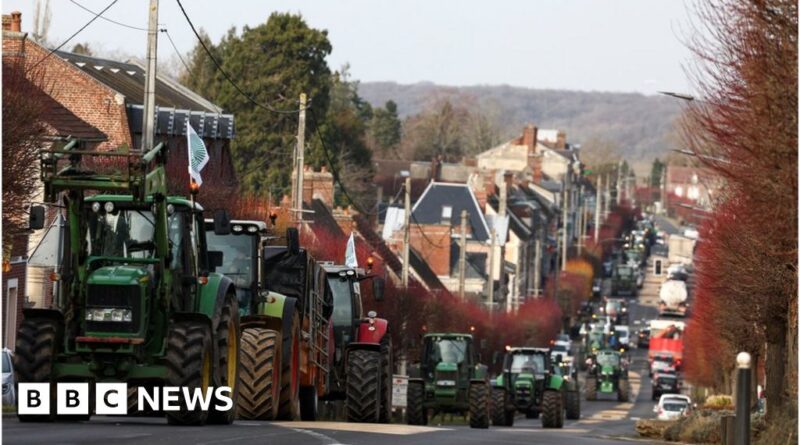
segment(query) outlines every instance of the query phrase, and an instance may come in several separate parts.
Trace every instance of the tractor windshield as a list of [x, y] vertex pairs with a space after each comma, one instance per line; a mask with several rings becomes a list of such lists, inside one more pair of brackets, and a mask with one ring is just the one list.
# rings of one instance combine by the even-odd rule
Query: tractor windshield
[[510, 370], [511, 373], [519, 373], [523, 372], [536, 373], [541, 373], [545, 371], [545, 357], [541, 354], [514, 354], [512, 360]]
[[597, 363], [602, 366], [610, 366], [615, 367], [619, 366], [620, 360], [619, 356], [616, 354], [597, 354]]
[[334, 308], [332, 319], [335, 327], [341, 326], [348, 327], [352, 325], [353, 315], [353, 305], [350, 280], [336, 276], [329, 276], [327, 281], [328, 289], [332, 296]]
[[464, 363], [466, 358], [468, 345], [466, 339], [440, 339], [433, 343], [433, 347], [430, 349], [429, 362], [435, 364], [440, 362], [458, 364]]
[[213, 229], [206, 232], [208, 248], [209, 251], [219, 251], [223, 253], [223, 263], [221, 267], [217, 267], [216, 271], [228, 276], [234, 283], [237, 289], [249, 289], [254, 281], [254, 273], [253, 266], [255, 254], [254, 250], [255, 246], [252, 235], [242, 234], [218, 235], [213, 232]]
[[617, 269], [617, 273], [620, 278], [629, 278], [633, 276], [633, 269], [630, 267], [625, 266], [627, 267], [620, 267]]
[[155, 249], [153, 238], [155, 228], [153, 214], [148, 210], [131, 210], [120, 210], [113, 212], [103, 212], [91, 213], [88, 222], [88, 249], [91, 256], [117, 257], [124, 258], [149, 258]]

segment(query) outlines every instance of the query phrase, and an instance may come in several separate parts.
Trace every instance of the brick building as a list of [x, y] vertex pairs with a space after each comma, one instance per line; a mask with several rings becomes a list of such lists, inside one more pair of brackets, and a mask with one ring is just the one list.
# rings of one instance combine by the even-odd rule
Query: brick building
[[[144, 66], [136, 61], [121, 62], [58, 51], [54, 53], [30, 39], [21, 28], [21, 13], [15, 12], [3, 16], [3, 64], [17, 62], [24, 66], [28, 77], [39, 89], [36, 99], [45, 103], [43, 119], [49, 138], [77, 138], [85, 141], [84, 149], [113, 150], [125, 146], [137, 149], [141, 147], [143, 122]], [[223, 200], [239, 189], [229, 145], [234, 135], [234, 115], [226, 113], [219, 107], [169, 78], [158, 76], [156, 82], [155, 143], [166, 142], [170, 150], [167, 168], [170, 190], [184, 195], [188, 189], [186, 131], [189, 123], [204, 140], [211, 159], [203, 172], [204, 182], [199, 198], [209, 209], [221, 196]], [[45, 229], [30, 234], [30, 240], [15, 240], [15, 249], [11, 255], [10, 271], [3, 275], [3, 313], [13, 306], [20, 310], [24, 306], [49, 307], [52, 302], [52, 285], [49, 279], [50, 267], [39, 263], [26, 268], [28, 253], [52, 250], [41, 244], [56, 241], [57, 235], [44, 240]], [[21, 320], [6, 317], [4, 341], [11, 341], [6, 332]], [[56, 222], [56, 213], [50, 211], [48, 222]], [[17, 302], [9, 301], [16, 292]], [[59, 227], [50, 227], [50, 232], [57, 231]], [[41, 194], [33, 200], [42, 201]]]

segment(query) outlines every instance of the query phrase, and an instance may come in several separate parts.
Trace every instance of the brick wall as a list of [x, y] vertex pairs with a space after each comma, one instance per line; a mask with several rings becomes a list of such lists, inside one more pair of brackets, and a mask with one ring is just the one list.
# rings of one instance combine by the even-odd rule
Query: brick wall
[[[0, 301], [0, 307], [3, 312], [2, 334], [3, 338], [3, 346], [8, 347], [13, 349], [13, 344], [16, 332], [22, 319], [22, 310], [24, 307], [26, 291], [25, 287], [26, 281], [27, 235], [19, 235], [14, 237], [12, 244], [10, 271], [3, 273], [2, 282], [2, 301]], [[16, 302], [16, 307], [15, 316], [12, 318], [8, 312], [10, 298], [15, 298]], [[9, 295], [9, 281], [16, 279], [16, 295]]]
[[3, 32], [3, 55], [24, 54], [27, 66], [32, 67], [38, 63], [31, 71], [31, 76], [40, 77], [40, 86], [45, 92], [78, 117], [91, 124], [107, 135], [108, 140], [99, 145], [99, 149], [111, 149], [123, 144], [133, 145], [127, 119], [124, 97], [89, 76], [56, 55], [47, 56], [48, 50], [25, 38], [25, 34], [17, 33]]
[[[410, 242], [411, 246], [429, 266], [437, 276], [450, 276], [451, 248], [451, 238], [450, 240], [451, 227], [449, 224], [439, 225], [420, 225], [412, 223], [410, 231]], [[424, 230], [424, 236], [420, 233]]]

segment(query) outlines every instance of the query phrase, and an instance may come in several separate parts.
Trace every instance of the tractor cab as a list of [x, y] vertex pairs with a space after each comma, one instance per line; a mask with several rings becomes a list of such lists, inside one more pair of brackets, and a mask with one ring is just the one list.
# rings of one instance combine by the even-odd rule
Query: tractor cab
[[235, 285], [240, 314], [244, 316], [252, 314], [254, 297], [258, 295], [260, 290], [265, 288], [264, 284], [265, 274], [260, 266], [261, 260], [261, 251], [265, 244], [268, 232], [266, 223], [259, 221], [234, 220], [229, 222], [230, 230], [222, 233], [215, 228], [214, 220], [205, 219], [205, 229], [209, 253], [213, 255], [221, 255], [223, 260], [221, 265], [216, 267], [215, 271], [221, 273], [232, 280]]
[[464, 389], [468, 386], [472, 365], [476, 362], [472, 336], [467, 334], [432, 334], [424, 336], [423, 353], [423, 361], [419, 364], [425, 380], [435, 382], [437, 396], [444, 396], [455, 397], [456, 388]]

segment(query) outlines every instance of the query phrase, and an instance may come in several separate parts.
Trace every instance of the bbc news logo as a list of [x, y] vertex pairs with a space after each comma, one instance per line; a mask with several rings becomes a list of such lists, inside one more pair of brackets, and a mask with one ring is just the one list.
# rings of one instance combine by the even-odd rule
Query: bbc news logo
[[[208, 411], [214, 402], [213, 408], [218, 411], [227, 411], [233, 408], [232, 391], [230, 387], [208, 387], [204, 392], [201, 388], [173, 387], [144, 388], [137, 386], [137, 411], [151, 410], [156, 411], [178, 411], [184, 406], [191, 411], [198, 410]], [[89, 383], [56, 383], [56, 415], [88, 415], [92, 404]], [[128, 385], [124, 383], [95, 383], [93, 414], [102, 415], [128, 415]], [[18, 415], [49, 415], [51, 411], [51, 383], [18, 383]]]

